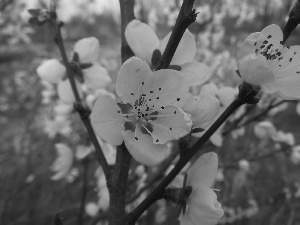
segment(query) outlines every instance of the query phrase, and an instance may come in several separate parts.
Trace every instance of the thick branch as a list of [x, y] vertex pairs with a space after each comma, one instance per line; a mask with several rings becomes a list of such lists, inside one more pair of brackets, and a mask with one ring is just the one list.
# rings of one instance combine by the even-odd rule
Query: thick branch
[[[116, 225], [120, 224], [124, 222], [125, 214], [125, 207], [126, 203], [125, 200], [127, 187], [128, 173], [130, 167], [131, 159], [132, 158], [127, 149], [124, 143], [120, 146], [118, 146], [116, 160], [116, 162], [113, 173], [109, 181], [110, 203], [110, 212], [109, 225]], [[124, 33], [127, 25], [131, 20], [135, 19], [134, 14], [134, 0], [120, 0], [121, 20], [121, 39], [122, 43], [121, 52], [122, 63], [124, 63], [126, 60], [134, 55], [127, 43], [125, 37]]]
[[181, 7], [179, 14], [169, 40], [163, 54], [161, 58], [160, 63], [157, 69], [163, 69], [168, 68], [170, 64], [175, 52], [184, 33], [190, 24], [192, 24], [196, 19], [197, 15], [194, 10], [193, 7], [195, 0], [184, 0]]

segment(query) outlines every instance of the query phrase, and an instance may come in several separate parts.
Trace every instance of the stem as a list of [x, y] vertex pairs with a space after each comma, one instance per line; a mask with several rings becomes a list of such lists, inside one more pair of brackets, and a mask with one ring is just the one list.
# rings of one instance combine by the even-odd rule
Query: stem
[[89, 163], [87, 159], [84, 159], [82, 163], [83, 167], [83, 177], [82, 190], [82, 194], [81, 199], [79, 212], [78, 219], [78, 225], [83, 225], [83, 214], [85, 206], [86, 196], [88, 190], [87, 189], [88, 178], [87, 180], [88, 169]]
[[58, 47], [63, 60], [63, 63], [66, 68], [68, 78], [73, 92], [76, 100], [74, 107], [80, 116], [83, 123], [88, 133], [95, 148], [98, 162], [102, 167], [107, 180], [109, 179], [110, 175], [110, 171], [109, 166], [103, 153], [93, 129], [90, 122], [89, 115], [89, 114], [82, 105], [80, 97], [78, 93], [74, 76], [73, 76], [71, 68], [67, 57], [66, 52], [64, 45], [63, 40], [61, 33], [61, 28], [63, 25], [63, 23], [58, 23], [57, 19], [55, 18], [50, 21], [53, 26], [54, 26], [55, 32], [54, 40]]
[[237, 126], [229, 128], [229, 129], [224, 131], [222, 134], [225, 135], [229, 134], [232, 131], [240, 128], [253, 122], [258, 120], [268, 113], [270, 110], [286, 102], [286, 100], [282, 100], [272, 105], [270, 105], [265, 109], [258, 114], [250, 118], [242, 123], [237, 125]]
[[130, 167], [131, 157], [126, 147], [124, 143], [120, 146], [118, 146], [116, 160], [116, 164], [112, 176], [111, 176], [109, 189], [110, 195], [110, 212], [109, 225], [116, 225], [120, 224], [124, 221], [125, 215], [125, 207], [126, 203], [125, 200], [127, 187], [128, 173]]
[[[124, 143], [122, 145], [118, 146], [116, 158], [116, 163], [113, 172], [109, 181], [110, 205], [110, 209], [109, 224], [114, 225], [123, 224], [125, 216], [126, 195], [128, 175], [129, 170], [131, 161], [131, 156], [128, 151]], [[135, 19], [134, 12], [134, 0], [120, 0], [121, 22], [121, 39], [122, 43], [121, 52], [122, 63], [134, 55], [134, 54], [128, 45], [126, 41], [124, 33], [127, 25], [131, 20]]]
[[259, 155], [246, 158], [241, 158], [233, 160], [235, 162], [225, 164], [223, 165], [219, 165], [219, 168], [231, 168], [236, 167], [236, 166], [240, 160], [244, 159], [248, 161], [255, 161], [261, 159], [270, 157], [278, 153], [284, 153], [288, 151], [290, 149], [288, 148], [281, 148], [283, 149], [273, 150], [273, 151], [262, 154]]
[[175, 53], [181, 39], [185, 31], [191, 23], [192, 24], [196, 19], [197, 15], [194, 10], [193, 7], [195, 0], [184, 0], [181, 7], [179, 14], [169, 40], [162, 56], [160, 60], [160, 63], [157, 69], [157, 70], [161, 69], [165, 69], [168, 68]]
[[129, 214], [126, 223], [128, 225], [134, 224], [137, 220], [144, 212], [149, 207], [157, 200], [160, 199], [165, 189], [170, 183], [179, 173], [182, 169], [190, 160], [200, 149], [212, 135], [226, 120], [235, 110], [246, 103], [238, 97], [238, 98], [233, 101], [228, 107], [212, 125], [204, 134], [194, 145], [192, 148], [188, 149], [186, 153], [184, 154], [176, 165], [171, 171], [157, 187], [137, 208], [133, 210], [133, 212]]
[[155, 173], [151, 179], [147, 184], [147, 185], [140, 189], [140, 191], [130, 198], [126, 203], [128, 204], [136, 200], [141, 194], [152, 186], [158, 181], [162, 178], [164, 177], [164, 173], [169, 167], [176, 157], [178, 155], [178, 151], [174, 151], [172, 155], [166, 160], [163, 162], [161, 168]]

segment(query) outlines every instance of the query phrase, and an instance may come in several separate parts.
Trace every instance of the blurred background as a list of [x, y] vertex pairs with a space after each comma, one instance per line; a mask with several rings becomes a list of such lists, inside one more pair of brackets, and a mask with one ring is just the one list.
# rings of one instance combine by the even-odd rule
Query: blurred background
[[[34, 0], [29, 1], [4, 0], [0, 2], [0, 137], [0, 225], [47, 225], [53, 224], [55, 214], [60, 211], [65, 225], [76, 224], [106, 224], [106, 192], [100, 187], [104, 183], [96, 161], [93, 155], [83, 160], [75, 154], [78, 150], [78, 146], [86, 146], [89, 140], [78, 116], [74, 112], [66, 121], [56, 120], [53, 114], [54, 103], [57, 96], [43, 85], [36, 73], [36, 69], [44, 59], [56, 58], [60, 59], [59, 53], [53, 41], [53, 32], [48, 26], [34, 27], [27, 24], [20, 17], [21, 12], [28, 8], [46, 8], [49, 2]], [[219, 137], [206, 145], [207, 150], [217, 151], [220, 157], [220, 168], [215, 186], [220, 201], [224, 207], [225, 215], [219, 224], [268, 225], [293, 225], [300, 224], [300, 153], [297, 147], [300, 143], [300, 109], [297, 102], [282, 102], [269, 96], [264, 96], [259, 106], [247, 106], [238, 111], [219, 133]], [[210, 81], [221, 90], [219, 98], [224, 107], [229, 104], [228, 96], [234, 97], [237, 85], [241, 82], [236, 73], [236, 55], [240, 44], [249, 33], [261, 31], [265, 26], [274, 23], [283, 28], [293, 0], [204, 0], [200, 1], [196, 0], [195, 9], [199, 13], [196, 22], [188, 28], [194, 34], [197, 45], [197, 60], [204, 63], [213, 69], [213, 75]], [[113, 81], [108, 89], [113, 92], [116, 78], [121, 64], [120, 55], [120, 13], [118, 0], [58, 0], [58, 17], [65, 22], [63, 33], [68, 53], [71, 52], [75, 42], [84, 37], [94, 36], [99, 39], [101, 47], [99, 62], [106, 68]], [[181, 2], [177, 0], [136, 0], [135, 12], [137, 18], [153, 27], [161, 40], [174, 26]], [[144, 177], [145, 171], [155, 175], [154, 169], [135, 167], [130, 174], [130, 187], [128, 195], [129, 209], [135, 205], [135, 200], [145, 195], [162, 178]], [[158, 201], [141, 220], [140, 224], [174, 224], [173, 214], [176, 208], [172, 203]], [[53, 179], [53, 164], [57, 158], [55, 143], [67, 143], [74, 154], [68, 173], [60, 179]], [[293, 45], [300, 45], [299, 30], [295, 29], [286, 44]], [[134, 192], [139, 182], [144, 182], [146, 187], [143, 193]], [[256, 126], [261, 121], [267, 122]]]

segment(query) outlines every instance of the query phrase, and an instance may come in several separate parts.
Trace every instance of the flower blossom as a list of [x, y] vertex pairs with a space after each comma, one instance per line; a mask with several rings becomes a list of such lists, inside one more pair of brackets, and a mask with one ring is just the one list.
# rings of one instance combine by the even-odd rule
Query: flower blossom
[[58, 143], [54, 145], [58, 154], [58, 158], [56, 160], [53, 164], [51, 168], [54, 172], [57, 172], [50, 178], [53, 180], [59, 180], [65, 177], [67, 177], [71, 169], [73, 162], [73, 153], [72, 149], [65, 144], [63, 143]]
[[[171, 35], [171, 32], [164, 38], [160, 41], [152, 28], [148, 25], [137, 20], [132, 20], [126, 28], [125, 32], [125, 36], [128, 44], [137, 57], [147, 62], [152, 68], [156, 68], [159, 62], [161, 55], [164, 51]], [[210, 77], [212, 73], [211, 69], [204, 64], [196, 61], [193, 61], [195, 57], [196, 53], [196, 43], [193, 35], [190, 31], [186, 30], [181, 39], [170, 64], [170, 68], [174, 67], [173, 68], [183, 73], [185, 77], [188, 82], [189, 86], [196, 86], [201, 85], [207, 81]]]
[[[76, 42], [74, 46], [73, 52], [78, 54], [79, 64], [84, 67], [82, 69], [82, 74], [75, 74], [75, 83], [80, 97], [84, 96], [83, 95], [83, 90], [81, 86], [81, 83], [85, 85], [88, 88], [93, 89], [97, 89], [106, 87], [111, 81], [111, 79], [106, 69], [100, 65], [97, 61], [100, 51], [100, 45], [98, 40], [92, 36], [88, 38], [84, 38]], [[41, 79], [46, 80], [51, 83], [57, 84], [57, 90], [59, 98], [66, 104], [72, 104], [75, 100], [75, 98], [69, 81], [66, 77], [66, 68], [56, 59], [51, 59], [43, 62], [37, 69], [37, 73]]]
[[180, 214], [179, 220], [181, 225], [215, 225], [224, 213], [223, 209], [221, 208], [221, 204], [217, 201], [217, 197], [215, 193], [211, 187], [217, 175], [218, 161], [217, 154], [213, 152], [209, 152], [201, 156], [192, 166], [189, 170], [187, 180], [187, 186], [192, 186], [192, 192], [187, 201], [187, 205], [186, 212]]
[[283, 35], [279, 26], [273, 24], [263, 29], [261, 32], [253, 33], [248, 36], [242, 44], [238, 54], [239, 59], [237, 66], [241, 77], [244, 81], [254, 85], [259, 85], [264, 92], [273, 94], [287, 100], [296, 99], [300, 99], [300, 88], [299, 90], [300, 82], [300, 46], [283, 46]]
[[109, 95], [103, 95], [99, 96], [94, 105], [91, 116], [91, 122], [97, 134], [107, 142], [113, 145], [120, 145], [124, 141], [126, 146], [133, 157], [139, 162], [146, 165], [152, 165], [160, 163], [169, 153], [167, 142], [183, 137], [191, 131], [192, 122], [189, 115], [181, 109], [184, 104], [188, 94], [189, 86], [182, 73], [174, 70], [166, 69], [152, 72], [148, 64], [142, 60], [136, 57], [132, 57], [125, 62], [120, 69], [116, 84], [116, 92], [121, 101], [116, 101]]

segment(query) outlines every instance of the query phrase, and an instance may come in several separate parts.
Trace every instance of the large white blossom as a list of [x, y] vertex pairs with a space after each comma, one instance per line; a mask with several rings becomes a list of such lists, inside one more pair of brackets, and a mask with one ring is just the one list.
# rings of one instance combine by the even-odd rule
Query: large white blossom
[[217, 175], [218, 161], [217, 154], [213, 152], [209, 152], [201, 156], [191, 167], [188, 172], [187, 185], [192, 187], [192, 192], [187, 201], [187, 209], [185, 213], [181, 213], [179, 219], [181, 225], [215, 225], [224, 213], [223, 209], [221, 208], [221, 204], [217, 201], [217, 197], [215, 193], [211, 187]]
[[[204, 64], [194, 60], [196, 53], [196, 43], [193, 34], [188, 30], [186, 30], [177, 48], [170, 64], [174, 66], [174, 65], [179, 66], [177, 69], [184, 74], [189, 86], [196, 86], [201, 85], [207, 81], [210, 77], [212, 72], [211, 69]], [[137, 20], [133, 20], [127, 25], [125, 32], [125, 36], [128, 44], [137, 57], [141, 58], [145, 61], [150, 65], [157, 59], [153, 51], [159, 51], [162, 55], [170, 38], [171, 32], [164, 38], [160, 41], [152, 28], [148, 25]]]
[[120, 69], [116, 84], [116, 92], [122, 101], [117, 102], [109, 95], [105, 95], [99, 96], [94, 105], [91, 116], [92, 125], [99, 136], [109, 143], [115, 145], [120, 145], [124, 141], [129, 151], [136, 160], [146, 165], [153, 165], [161, 162], [169, 153], [168, 142], [182, 137], [190, 132], [192, 124], [190, 116], [181, 109], [188, 94], [189, 87], [182, 73], [174, 70], [166, 69], [152, 72], [148, 64], [139, 58], [133, 57], [125, 62]]
[[278, 25], [273, 24], [266, 27], [260, 32], [250, 34], [242, 44], [238, 54], [238, 68], [240, 75], [244, 81], [254, 85], [259, 85], [264, 92], [268, 93], [272, 93], [285, 99], [300, 99], [300, 88], [299, 90], [300, 82], [300, 46], [282, 46], [283, 35], [281, 30]]

